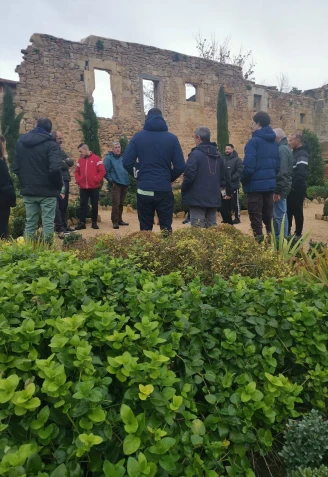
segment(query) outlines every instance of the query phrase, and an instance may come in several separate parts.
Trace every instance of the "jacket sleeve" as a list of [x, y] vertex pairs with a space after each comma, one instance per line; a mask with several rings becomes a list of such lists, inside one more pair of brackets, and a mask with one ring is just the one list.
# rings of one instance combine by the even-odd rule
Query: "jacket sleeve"
[[61, 189], [63, 184], [61, 168], [62, 166], [62, 160], [59, 146], [57, 144], [55, 141], [51, 141], [49, 145], [48, 155], [49, 167], [49, 173], [50, 179], [53, 184], [56, 188]]
[[78, 160], [75, 170], [74, 176], [75, 176], [76, 183], [79, 185], [81, 178], [81, 173], [80, 160]]
[[285, 147], [281, 147], [279, 150], [280, 168], [277, 174], [276, 181], [276, 188], [275, 192], [277, 195], [281, 195], [284, 189], [288, 188], [288, 179], [289, 175], [288, 164], [288, 151], [286, 151]]
[[234, 172], [231, 176], [231, 182], [239, 182], [243, 174], [244, 164], [243, 166], [243, 161], [238, 157], [237, 161], [236, 162], [236, 167]]
[[241, 181], [242, 184], [247, 184], [251, 179], [256, 167], [256, 155], [257, 151], [256, 146], [256, 142], [252, 139], [246, 144], [245, 149], [245, 155], [243, 165], [243, 171]]
[[69, 168], [73, 166], [74, 165], [74, 161], [70, 158], [68, 157], [66, 153], [64, 153], [63, 159], [63, 163], [65, 163], [65, 165]]
[[102, 160], [99, 156], [98, 158], [97, 167], [97, 173], [96, 178], [95, 176], [96, 181], [100, 183], [102, 181], [106, 174], [106, 171]]
[[171, 182], [174, 182], [185, 170], [186, 166], [181, 146], [178, 139], [176, 137], [176, 141], [174, 146], [172, 162], [173, 167], [171, 171]]
[[191, 152], [185, 165], [184, 175], [183, 182], [181, 187], [181, 191], [184, 192], [190, 187], [196, 178], [197, 177], [198, 167], [197, 152]]
[[137, 154], [137, 150], [134, 138], [132, 138], [128, 145], [128, 146], [124, 154], [123, 163], [124, 167], [131, 176], [134, 176], [133, 168], [136, 166]]
[[108, 182], [110, 183], [113, 181], [112, 178], [111, 173], [112, 167], [112, 163], [111, 158], [107, 155], [104, 159], [104, 161], [103, 161], [106, 173], [105, 177]]
[[222, 188], [226, 188], [226, 192], [228, 196], [232, 194], [231, 184], [231, 180], [228, 173], [227, 172], [223, 158], [220, 155], [219, 159], [220, 177], [220, 187]]
[[13, 164], [13, 171], [18, 177], [19, 173], [19, 163], [18, 154], [19, 142], [17, 142], [14, 155]]
[[0, 160], [0, 196], [1, 196], [6, 199], [6, 204], [10, 207], [14, 207], [16, 204], [16, 194], [10, 174], [6, 163], [1, 159]]
[[293, 170], [292, 189], [304, 188], [306, 185], [308, 177], [308, 156], [303, 156], [297, 157], [297, 161], [295, 165], [294, 163]]

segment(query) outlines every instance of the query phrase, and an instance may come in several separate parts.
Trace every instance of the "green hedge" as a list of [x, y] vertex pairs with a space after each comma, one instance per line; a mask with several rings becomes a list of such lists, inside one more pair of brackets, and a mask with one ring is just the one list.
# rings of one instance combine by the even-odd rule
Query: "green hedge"
[[186, 286], [178, 274], [156, 278], [149, 272], [140, 272], [127, 261], [100, 259], [84, 263], [69, 253], [36, 250], [27, 246], [4, 246], [0, 251], [0, 284], [0, 356], [2, 375], [0, 381], [0, 475], [7, 477], [26, 475], [33, 477], [84, 476], [106, 477], [169, 476], [190, 477], [241, 476], [254, 477], [253, 456], [270, 452], [275, 436], [283, 430], [288, 418], [294, 418], [313, 407], [325, 409], [328, 357], [326, 348], [327, 334], [328, 294], [322, 287], [309, 285], [298, 277], [265, 281], [235, 277], [229, 283], [218, 278], [213, 286], [207, 288], [196, 281]]

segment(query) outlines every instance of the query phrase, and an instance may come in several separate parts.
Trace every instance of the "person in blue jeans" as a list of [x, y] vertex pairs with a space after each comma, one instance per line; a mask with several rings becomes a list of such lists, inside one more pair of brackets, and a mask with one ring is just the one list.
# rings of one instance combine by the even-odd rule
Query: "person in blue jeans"
[[286, 135], [282, 129], [278, 128], [273, 130], [276, 135], [276, 140], [278, 143], [278, 149], [280, 161], [280, 169], [276, 178], [276, 189], [273, 198], [273, 209], [274, 229], [276, 237], [279, 238], [283, 220], [284, 220], [284, 236], [287, 237], [288, 235], [287, 201], [287, 197], [290, 192], [292, 184], [293, 156], [291, 149], [289, 148]]

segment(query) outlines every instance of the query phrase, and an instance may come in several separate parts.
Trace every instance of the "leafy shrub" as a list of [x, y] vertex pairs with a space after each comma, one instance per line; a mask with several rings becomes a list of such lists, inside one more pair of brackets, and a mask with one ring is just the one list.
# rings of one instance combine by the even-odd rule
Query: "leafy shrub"
[[285, 443], [280, 454], [284, 459], [286, 466], [289, 471], [295, 470], [299, 468], [314, 467], [321, 463], [324, 456], [328, 448], [328, 422], [323, 420], [321, 415], [315, 410], [313, 410], [300, 421], [289, 420], [287, 428], [285, 432]]
[[[78, 198], [74, 201], [69, 202], [67, 210], [67, 219], [70, 219], [75, 218], [79, 219], [80, 211], [80, 199]], [[91, 207], [90, 203], [88, 203], [87, 214], [87, 218], [91, 218]]]
[[206, 230], [202, 229], [188, 228], [178, 230], [168, 237], [150, 232], [138, 232], [122, 237], [111, 235], [98, 236], [73, 245], [73, 249], [77, 250], [80, 258], [86, 260], [97, 257], [116, 257], [131, 258], [139, 267], [161, 275], [177, 271], [188, 281], [198, 277], [206, 283], [212, 283], [216, 274], [227, 278], [234, 274], [239, 273], [244, 276], [257, 277], [283, 277], [291, 273], [290, 266], [273, 250], [257, 243], [253, 237], [244, 234], [233, 227], [227, 225]]
[[316, 282], [320, 283], [326, 287], [328, 287], [328, 248], [323, 248], [320, 250], [314, 250], [312, 249], [311, 253], [302, 253], [302, 260], [300, 266], [300, 271], [304, 274], [306, 278]]
[[0, 253], [1, 278], [0, 351], [2, 375], [0, 381], [1, 436], [0, 445], [0, 474], [6, 477], [25, 474], [38, 477], [59, 476], [176, 476], [197, 477], [221, 475], [255, 477], [248, 456], [269, 453], [274, 437], [282, 431], [289, 416], [296, 418], [310, 406], [324, 407], [327, 393], [325, 386], [328, 369], [326, 316], [328, 312], [328, 294], [319, 286], [310, 286], [300, 277], [264, 281], [235, 277], [229, 283], [217, 278], [212, 287], [205, 287], [196, 281], [186, 286], [178, 273], [156, 278], [150, 272], [140, 271], [128, 261], [101, 258], [88, 262], [80, 261], [71, 254], [31, 251], [25, 247], [2, 246]]
[[18, 199], [15, 207], [11, 209], [9, 221], [9, 235], [15, 239], [19, 237], [23, 236], [25, 227], [26, 216], [25, 207], [22, 199]]
[[67, 246], [77, 242], [81, 240], [83, 236], [79, 233], [72, 233], [68, 235], [64, 235], [63, 242], [62, 242], [65, 249]]
[[315, 199], [319, 197], [326, 199], [328, 196], [328, 189], [327, 185], [322, 185], [320, 186], [311, 186], [307, 188], [307, 198], [311, 200]]
[[328, 200], [326, 200], [324, 204], [323, 213], [324, 216], [328, 216]]
[[305, 469], [301, 469], [301, 468], [296, 471], [291, 472], [291, 477], [328, 477], [328, 468], [325, 466], [321, 466], [320, 468], [310, 469], [312, 468]]
[[309, 163], [308, 186], [323, 185], [324, 183], [324, 163], [321, 155], [320, 142], [318, 136], [314, 133], [308, 129], [303, 129], [303, 145], [308, 151], [310, 156]]
[[176, 214], [180, 212], [184, 212], [187, 213], [189, 209], [188, 206], [185, 205], [182, 200], [181, 190], [177, 189], [173, 191], [174, 195], [174, 214]]

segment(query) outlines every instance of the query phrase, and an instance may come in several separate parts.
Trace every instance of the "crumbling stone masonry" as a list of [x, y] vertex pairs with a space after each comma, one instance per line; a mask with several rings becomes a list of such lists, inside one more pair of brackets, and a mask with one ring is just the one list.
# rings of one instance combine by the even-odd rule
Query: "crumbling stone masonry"
[[[161, 108], [171, 131], [179, 137], [186, 156], [193, 145], [193, 130], [200, 125], [209, 126], [216, 140], [216, 109], [219, 86], [225, 86], [229, 111], [229, 127], [231, 140], [242, 156], [244, 146], [250, 135], [250, 123], [254, 111], [265, 110], [272, 116], [273, 127], [281, 127], [288, 133], [304, 127], [317, 131], [322, 142], [328, 141], [328, 87], [310, 91], [300, 95], [279, 93], [276, 88], [258, 85], [244, 79], [240, 68], [149, 46], [90, 36], [80, 42], [72, 42], [42, 34], [33, 34], [30, 46], [23, 50], [24, 60], [17, 68], [20, 78], [17, 88], [16, 104], [26, 112], [21, 131], [30, 130], [38, 117], [47, 116], [52, 119], [54, 126], [62, 131], [65, 139], [65, 149], [76, 158], [81, 135], [77, 121], [86, 95], [91, 97], [95, 87], [94, 69], [109, 71], [114, 107], [113, 119], [100, 119], [100, 141], [103, 156], [111, 146], [112, 141], [123, 133], [130, 137], [143, 126], [144, 118], [142, 79], [154, 80], [155, 90], [155, 105]], [[197, 90], [193, 101], [186, 101], [185, 84], [192, 83]]]

